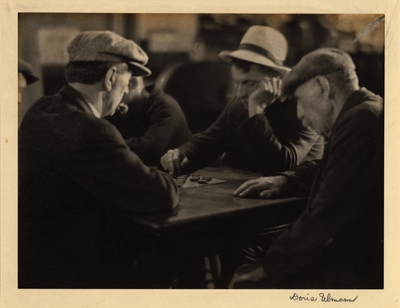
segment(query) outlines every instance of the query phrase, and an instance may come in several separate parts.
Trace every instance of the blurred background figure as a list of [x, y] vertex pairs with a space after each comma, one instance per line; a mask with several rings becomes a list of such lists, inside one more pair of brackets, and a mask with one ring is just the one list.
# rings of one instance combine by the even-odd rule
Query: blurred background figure
[[224, 109], [228, 101], [233, 97], [232, 88], [230, 80], [230, 66], [218, 57], [219, 52], [225, 48], [229, 48], [234, 49], [237, 45], [241, 38], [242, 31], [238, 30], [235, 26], [219, 24], [213, 24], [211, 18], [207, 16], [200, 16], [200, 22], [204, 25], [199, 27], [186, 60], [167, 66], [158, 76], [156, 83], [162, 90], [169, 94], [177, 100], [186, 116], [189, 127], [193, 134], [199, 133], [204, 131], [214, 122]]
[[161, 156], [168, 150], [179, 146], [191, 139], [191, 133], [186, 122], [185, 116], [175, 100], [155, 86], [144, 87], [143, 78], [139, 77], [131, 79], [129, 93], [125, 95], [122, 102], [128, 106], [127, 111], [117, 112], [111, 117], [107, 119], [118, 128], [131, 150], [136, 153], [147, 166], [158, 166]]
[[25, 61], [19, 58], [18, 61], [18, 94], [19, 114], [21, 111], [20, 104], [22, 103], [23, 99], [23, 93], [26, 86], [36, 82], [40, 79], [34, 75], [34, 73], [33, 69], [31, 65]]

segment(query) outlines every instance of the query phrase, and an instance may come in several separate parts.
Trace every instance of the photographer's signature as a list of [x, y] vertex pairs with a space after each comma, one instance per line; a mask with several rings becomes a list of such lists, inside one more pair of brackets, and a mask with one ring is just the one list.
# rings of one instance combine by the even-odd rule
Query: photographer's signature
[[295, 301], [305, 301], [314, 302], [318, 301], [323, 302], [354, 302], [358, 299], [358, 294], [357, 296], [353, 298], [335, 297], [333, 297], [329, 292], [326, 296], [325, 293], [319, 293], [318, 296], [311, 296], [308, 292], [306, 296], [297, 294], [298, 293], [293, 293], [293, 295], [289, 297], [290, 300]]

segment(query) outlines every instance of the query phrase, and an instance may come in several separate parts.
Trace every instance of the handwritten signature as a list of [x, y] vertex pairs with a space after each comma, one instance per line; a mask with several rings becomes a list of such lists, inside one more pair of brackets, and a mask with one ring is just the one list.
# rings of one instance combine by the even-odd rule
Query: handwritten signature
[[314, 302], [318, 301], [318, 299], [322, 302], [354, 302], [358, 299], [358, 294], [356, 297], [352, 299], [346, 298], [333, 298], [329, 292], [326, 296], [324, 293], [319, 293], [318, 296], [310, 296], [307, 292], [307, 296], [303, 296], [296, 293], [293, 294], [293, 295], [289, 297], [290, 300], [295, 301], [309, 301]]

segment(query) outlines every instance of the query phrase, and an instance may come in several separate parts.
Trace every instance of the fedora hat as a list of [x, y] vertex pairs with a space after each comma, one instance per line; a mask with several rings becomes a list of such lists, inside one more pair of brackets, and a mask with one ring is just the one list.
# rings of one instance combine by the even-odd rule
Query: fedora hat
[[279, 73], [283, 76], [290, 71], [290, 68], [284, 66], [283, 63], [286, 59], [288, 48], [288, 44], [283, 34], [273, 28], [266, 26], [252, 26], [247, 31], [243, 37], [237, 50], [233, 51], [224, 50], [219, 55], [219, 57], [226, 62], [230, 63], [233, 58], [239, 59], [269, 67]]

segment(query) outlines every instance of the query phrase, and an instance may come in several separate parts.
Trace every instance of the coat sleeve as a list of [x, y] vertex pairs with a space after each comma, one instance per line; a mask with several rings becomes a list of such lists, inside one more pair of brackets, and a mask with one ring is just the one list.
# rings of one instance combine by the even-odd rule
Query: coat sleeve
[[135, 152], [142, 160], [145, 164], [155, 166], [159, 164], [160, 159], [168, 150], [181, 145], [191, 139], [191, 134], [186, 122], [185, 117], [178, 104], [170, 98], [167, 98], [164, 94], [162, 102], [154, 103], [149, 111], [150, 115], [150, 120], [146, 131], [142, 136], [135, 138], [130, 138], [126, 140], [131, 150]]
[[100, 120], [87, 127], [82, 135], [75, 141], [69, 145], [65, 144], [68, 171], [71, 177], [77, 181], [95, 197], [102, 201], [102, 204], [107, 204], [128, 212], [141, 213], [170, 210], [177, 205], [179, 199], [177, 188], [172, 178], [167, 174], [159, 171], [154, 168], [150, 168], [143, 164], [139, 157], [130, 150], [122, 137], [115, 127], [105, 121]]
[[227, 107], [217, 119], [206, 131], [194, 136], [192, 140], [179, 147], [180, 151], [187, 157], [191, 166], [195, 169], [197, 169], [205, 166], [223, 154], [227, 148]]
[[307, 269], [315, 265], [323, 254], [326, 248], [333, 243], [337, 237], [343, 236], [357, 218], [363, 211], [363, 207], [368, 204], [369, 198], [377, 192], [379, 177], [372, 166], [379, 166], [380, 143], [382, 139], [380, 125], [377, 116], [364, 109], [356, 114], [349, 113], [336, 124], [338, 128], [332, 136], [329, 145], [329, 156], [321, 172], [319, 183], [315, 183], [310, 200], [307, 208], [294, 223], [291, 228], [278, 238], [268, 251], [263, 263], [264, 268], [268, 276], [274, 281], [283, 281], [293, 276], [306, 273]]
[[305, 197], [309, 196], [315, 177], [319, 169], [319, 165], [321, 164], [321, 160], [313, 160], [309, 161], [306, 161], [301, 164], [294, 167], [287, 171], [274, 174], [275, 175], [282, 175], [287, 177], [291, 181], [290, 196]]
[[264, 175], [269, 175], [275, 172], [289, 169], [301, 163], [311, 151], [315, 152], [314, 158], [321, 158], [323, 147], [322, 137], [319, 136], [314, 132], [301, 126], [295, 117], [293, 123], [288, 127], [284, 129], [286, 131], [278, 133], [274, 130], [267, 118], [264, 114], [258, 114], [248, 119], [241, 127], [242, 134], [247, 137], [247, 146], [251, 151], [259, 166], [259, 170], [262, 170]]

